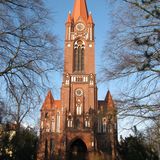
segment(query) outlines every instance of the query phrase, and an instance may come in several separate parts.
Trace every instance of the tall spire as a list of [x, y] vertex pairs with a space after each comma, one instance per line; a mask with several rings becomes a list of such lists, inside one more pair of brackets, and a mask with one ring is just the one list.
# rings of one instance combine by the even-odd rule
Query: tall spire
[[88, 11], [87, 7], [86, 0], [75, 0], [74, 6], [72, 14], [72, 16], [74, 20], [75, 23], [78, 19], [80, 17], [86, 22], [87, 22], [88, 16]]

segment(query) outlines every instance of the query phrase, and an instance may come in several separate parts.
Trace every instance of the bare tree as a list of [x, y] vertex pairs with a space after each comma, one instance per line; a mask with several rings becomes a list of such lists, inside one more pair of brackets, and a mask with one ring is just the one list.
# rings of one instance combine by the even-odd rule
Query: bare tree
[[48, 29], [49, 27], [50, 14], [44, 3], [46, 1], [40, 0], [0, 0], [0, 84], [1, 90], [0, 95], [4, 98], [8, 97], [10, 98], [4, 101], [13, 102], [8, 105], [13, 118], [15, 115], [17, 123], [21, 122], [24, 116], [29, 113], [33, 106], [35, 106], [34, 102], [36, 103], [38, 99], [37, 97], [40, 92], [40, 88], [44, 88], [44, 81], [47, 80], [48, 74], [51, 71], [56, 71], [61, 69], [61, 59], [60, 51], [57, 46], [57, 39], [55, 35]]
[[156, 121], [160, 115], [160, 0], [124, 0], [122, 1], [114, 1], [114, 7], [115, 9], [112, 17], [113, 19], [112, 29], [108, 42], [107, 40], [104, 54], [105, 60], [103, 68], [103, 80], [117, 80], [121, 81], [124, 88], [123, 92], [121, 94], [120, 100], [118, 100], [120, 115], [124, 116], [128, 116], [139, 117], [141, 121], [147, 120], [151, 120]]
[[146, 133], [146, 139], [147, 143], [151, 146], [150, 147], [157, 151], [159, 158], [160, 160], [160, 119], [151, 127], [147, 128]]
[[38, 102], [40, 102], [40, 99], [37, 93], [36, 95], [36, 97], [34, 92], [32, 92], [32, 87], [23, 88], [25, 87], [21, 86], [17, 87], [19, 88], [12, 88], [12, 89], [9, 101], [5, 104], [7, 104], [6, 114], [9, 119], [10, 120], [16, 124], [16, 131], [18, 132], [21, 126], [22, 121], [23, 123], [24, 118], [27, 118], [32, 112], [32, 115], [35, 111], [35, 110], [39, 104]]
[[48, 11], [44, 7], [43, 1], [39, 0], [33, 0], [29, 1], [25, 0], [19, 0], [15, 2], [14, 1], [6, 0], [5, 1], [1, 0], [0, 5], [1, 10], [0, 13], [0, 20], [1, 24], [0, 29], [0, 65], [1, 63], [0, 72], [0, 79], [6, 87], [10, 87], [19, 84], [23, 84], [25, 87], [32, 83], [34, 84], [38, 82], [37, 81], [38, 76], [42, 76], [47, 70], [55, 70], [59, 69], [59, 64], [60, 56], [56, 44], [56, 37], [52, 33], [47, 30], [48, 27], [46, 23], [48, 22], [49, 15]]

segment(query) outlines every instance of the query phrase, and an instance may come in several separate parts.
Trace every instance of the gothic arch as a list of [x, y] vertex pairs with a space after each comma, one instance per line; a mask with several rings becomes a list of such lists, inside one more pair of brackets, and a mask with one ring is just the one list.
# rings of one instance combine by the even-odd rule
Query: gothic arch
[[87, 156], [87, 152], [88, 152], [87, 146], [83, 140], [82, 138], [78, 137], [77, 137], [72, 140], [70, 142], [67, 148], [68, 148], [68, 154], [67, 158], [68, 156], [67, 160], [72, 160], [70, 159], [77, 160], [81, 159], [86, 160]]
[[77, 39], [74, 43], [74, 50], [73, 55], [74, 53], [73, 58], [74, 56], [73, 60], [74, 62], [73, 65], [74, 63], [73, 68], [74, 72], [83, 72], [84, 70], [84, 61], [85, 47], [85, 42], [83, 40], [79, 39]]
[[71, 146], [75, 141], [80, 139], [82, 142], [83, 140], [83, 142], [86, 146], [86, 147], [88, 151], [87, 144], [85, 142], [84, 138], [81, 136], [77, 136], [73, 138], [72, 138], [68, 144], [67, 148], [69, 149]]

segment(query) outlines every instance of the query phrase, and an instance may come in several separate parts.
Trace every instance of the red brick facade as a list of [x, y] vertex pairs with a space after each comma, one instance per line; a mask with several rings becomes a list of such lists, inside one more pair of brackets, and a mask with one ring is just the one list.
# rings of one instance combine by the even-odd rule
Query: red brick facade
[[88, 154], [98, 151], [104, 152], [108, 160], [115, 160], [116, 158], [117, 127], [116, 110], [109, 90], [104, 101], [97, 101], [97, 90], [95, 70], [95, 60], [94, 49], [95, 45], [94, 36], [94, 23], [91, 14], [88, 14], [87, 6], [85, 0], [75, 0], [74, 8], [72, 14], [69, 13], [66, 23], [65, 48], [64, 59], [64, 72], [61, 90], [61, 100], [54, 100], [54, 99], [50, 90], [43, 104], [41, 112], [40, 136], [37, 160], [49, 160], [55, 157], [60, 156], [61, 159], [71, 159], [70, 156], [78, 151], [76, 150], [84, 151]]

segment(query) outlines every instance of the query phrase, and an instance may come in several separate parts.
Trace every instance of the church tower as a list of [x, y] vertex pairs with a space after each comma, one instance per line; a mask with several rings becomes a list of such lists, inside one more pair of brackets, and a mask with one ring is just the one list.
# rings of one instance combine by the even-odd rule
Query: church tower
[[91, 129], [92, 123], [93, 122], [89, 114], [89, 112], [97, 108], [97, 91], [95, 71], [94, 46], [94, 25], [91, 13], [89, 14], [85, 0], [75, 0], [73, 12], [68, 14], [68, 17], [66, 23], [65, 47], [64, 60], [64, 73], [62, 86], [61, 93], [62, 106], [63, 106], [66, 112], [66, 133], [68, 141], [70, 141], [75, 138], [81, 138], [86, 144], [88, 149], [92, 150], [94, 146], [94, 137], [93, 133]]
[[68, 17], [66, 23], [65, 47], [64, 60], [64, 74], [63, 79], [62, 90], [61, 94], [62, 104], [70, 113], [78, 116], [79, 118], [83, 116], [82, 112], [83, 113], [87, 112], [90, 108], [94, 109], [97, 105], [97, 92], [95, 72], [94, 43], [94, 25], [91, 13], [89, 15], [87, 8], [85, 0], [75, 0], [73, 12], [68, 14]]
[[91, 160], [90, 155], [99, 151], [104, 152], [105, 159], [114, 160], [116, 159], [117, 124], [116, 111], [112, 97], [109, 90], [104, 101], [97, 101], [97, 89], [95, 69], [95, 53], [94, 22], [91, 13], [88, 12], [86, 0], [75, 0], [73, 11], [68, 13], [68, 16], [65, 25], [65, 30], [64, 63], [64, 70], [61, 91], [61, 100], [54, 100], [51, 91], [49, 91], [43, 104], [41, 111], [40, 137], [37, 158], [37, 160], [48, 160], [53, 159], [58, 156], [62, 159], [67, 159], [69, 160], [76, 159], [76, 156], [81, 157], [82, 155], [82, 159]]

